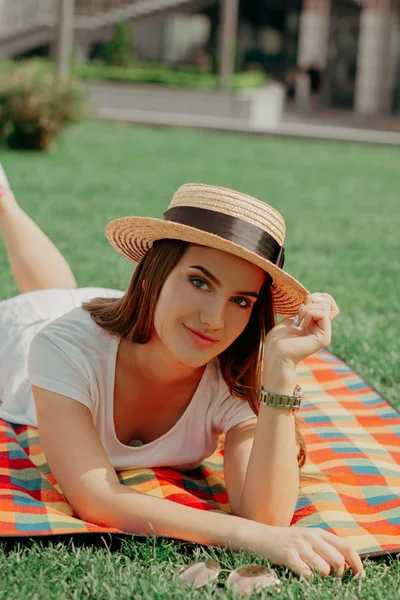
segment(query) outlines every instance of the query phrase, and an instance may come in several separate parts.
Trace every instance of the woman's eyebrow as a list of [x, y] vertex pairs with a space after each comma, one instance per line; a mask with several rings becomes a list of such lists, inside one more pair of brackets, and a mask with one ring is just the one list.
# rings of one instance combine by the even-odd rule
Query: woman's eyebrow
[[[211, 273], [205, 267], [198, 265], [193, 265], [189, 267], [191, 268], [199, 270], [217, 285], [220, 286], [221, 284], [219, 280]], [[257, 292], [251, 291], [243, 292], [245, 291], [238, 291], [233, 293], [235, 293], [235, 294], [252, 297], [258, 299], [259, 296]]]

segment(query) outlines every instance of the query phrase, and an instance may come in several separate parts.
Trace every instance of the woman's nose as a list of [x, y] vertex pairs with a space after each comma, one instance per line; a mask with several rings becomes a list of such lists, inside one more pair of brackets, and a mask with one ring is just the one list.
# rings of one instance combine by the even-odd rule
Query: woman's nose
[[206, 328], [214, 330], [219, 330], [223, 328], [224, 324], [224, 320], [225, 302], [214, 299], [206, 303], [203, 307], [201, 311], [200, 318], [202, 323]]

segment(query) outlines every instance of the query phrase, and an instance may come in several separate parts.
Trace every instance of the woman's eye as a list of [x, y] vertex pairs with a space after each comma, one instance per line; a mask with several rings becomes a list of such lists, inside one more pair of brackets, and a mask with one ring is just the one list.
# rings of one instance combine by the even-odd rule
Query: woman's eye
[[207, 282], [200, 278], [190, 278], [191, 283], [196, 287], [199, 289], [209, 289], [209, 286]]
[[[200, 278], [194, 277], [190, 277], [189, 280], [197, 289], [206, 290], [210, 290], [210, 286], [208, 282]], [[232, 302], [235, 303], [242, 308], [250, 308], [251, 304], [246, 298], [238, 296], [232, 298]]]
[[231, 299], [233, 300], [232, 301], [240, 306], [240, 307], [245, 308], [249, 308], [250, 306], [250, 302], [246, 299], [243, 297], [235, 297]]

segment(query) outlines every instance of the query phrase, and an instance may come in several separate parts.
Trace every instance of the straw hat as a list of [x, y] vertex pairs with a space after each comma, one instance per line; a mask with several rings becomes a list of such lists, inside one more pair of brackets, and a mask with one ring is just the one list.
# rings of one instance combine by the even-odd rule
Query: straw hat
[[275, 313], [282, 316], [293, 316], [297, 311], [304, 298], [309, 292], [297, 281], [282, 269], [284, 258], [285, 223], [281, 214], [267, 204], [250, 196], [224, 188], [199, 184], [185, 184], [178, 189], [162, 219], [139, 217], [127, 217], [114, 220], [107, 226], [106, 235], [112, 246], [129, 261], [138, 262], [151, 247], [154, 241], [162, 239], [175, 239], [206, 246], [227, 252], [247, 260], [268, 272], [272, 278], [272, 291]]

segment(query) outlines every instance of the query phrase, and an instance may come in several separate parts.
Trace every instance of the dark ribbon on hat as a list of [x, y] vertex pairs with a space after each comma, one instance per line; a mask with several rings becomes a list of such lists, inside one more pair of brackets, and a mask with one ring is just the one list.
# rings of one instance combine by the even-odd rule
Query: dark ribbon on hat
[[282, 268], [284, 263], [284, 247], [279, 244], [270, 234], [257, 226], [238, 218], [216, 211], [195, 207], [174, 207], [164, 212], [163, 219], [196, 228], [208, 233], [213, 234], [239, 245]]

